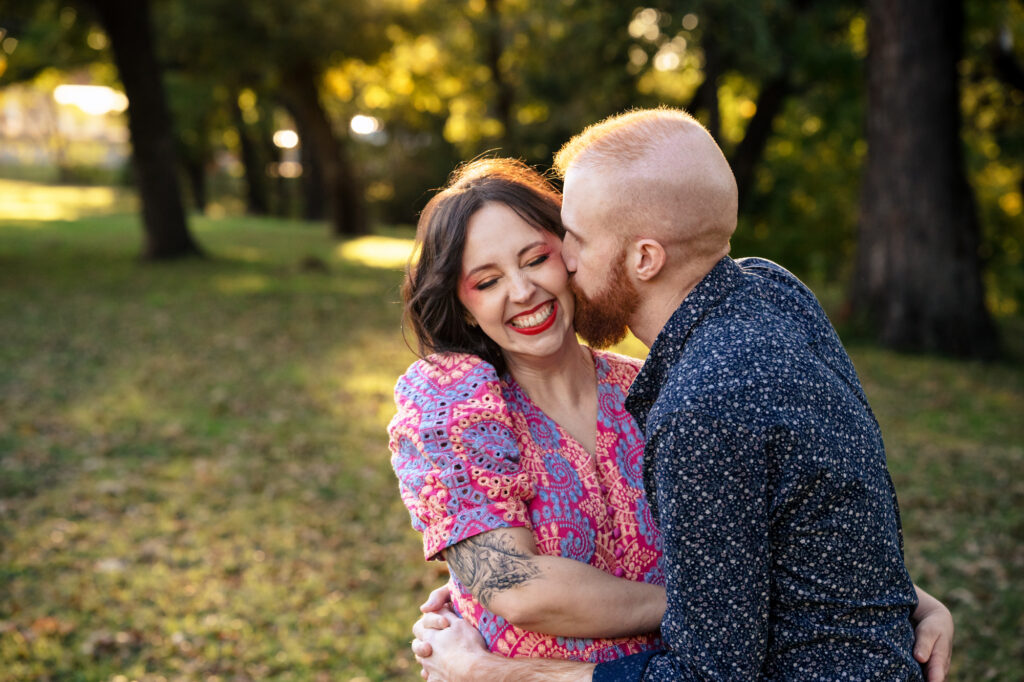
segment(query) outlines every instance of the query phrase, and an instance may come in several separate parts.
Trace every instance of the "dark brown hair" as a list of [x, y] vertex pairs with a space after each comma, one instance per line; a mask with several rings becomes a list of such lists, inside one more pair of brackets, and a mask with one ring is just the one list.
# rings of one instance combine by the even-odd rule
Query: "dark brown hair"
[[402, 291], [406, 315], [416, 335], [421, 356], [431, 353], [454, 352], [474, 354], [495, 366], [500, 374], [506, 370], [500, 347], [479, 328], [468, 324], [465, 310], [457, 296], [468, 224], [472, 216], [489, 202], [506, 205], [533, 227], [562, 237], [564, 233], [560, 218], [561, 196], [545, 177], [524, 163], [513, 158], [480, 159], [464, 164], [454, 171], [447, 186], [432, 198], [422, 212], [417, 226], [416, 249], [407, 269]]

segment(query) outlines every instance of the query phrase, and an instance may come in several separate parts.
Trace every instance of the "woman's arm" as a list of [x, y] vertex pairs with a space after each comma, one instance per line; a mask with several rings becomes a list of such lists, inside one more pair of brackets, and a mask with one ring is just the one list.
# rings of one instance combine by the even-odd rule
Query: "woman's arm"
[[570, 637], [621, 637], [658, 631], [666, 605], [665, 591], [663, 587], [616, 577], [597, 568], [572, 559], [538, 554], [533, 533], [525, 528], [505, 528], [479, 534], [451, 546], [444, 553], [451, 569], [459, 580], [483, 606], [517, 626], [530, 631]]

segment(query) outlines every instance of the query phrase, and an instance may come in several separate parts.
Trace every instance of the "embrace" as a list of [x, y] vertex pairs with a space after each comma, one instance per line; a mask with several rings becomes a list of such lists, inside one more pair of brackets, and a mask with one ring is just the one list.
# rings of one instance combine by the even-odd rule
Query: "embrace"
[[[561, 197], [545, 178], [516, 160], [486, 159], [464, 165], [426, 207], [417, 227], [418, 257], [410, 266], [403, 290], [406, 313], [424, 356], [399, 379], [395, 393], [398, 412], [389, 427], [393, 465], [427, 558], [448, 562], [450, 583], [432, 593], [414, 630], [413, 650], [428, 680], [922, 680], [942, 680], [948, 668], [954, 625], [946, 607], [913, 584], [904, 565], [900, 519], [880, 432], [852, 364], [814, 295], [788, 271], [765, 259], [728, 257], [739, 202], [734, 177], [720, 149], [703, 127], [683, 111], [663, 108], [630, 112], [593, 125], [567, 143], [554, 160], [565, 182]], [[651, 350], [644, 363], [599, 349], [620, 341], [629, 329]]]

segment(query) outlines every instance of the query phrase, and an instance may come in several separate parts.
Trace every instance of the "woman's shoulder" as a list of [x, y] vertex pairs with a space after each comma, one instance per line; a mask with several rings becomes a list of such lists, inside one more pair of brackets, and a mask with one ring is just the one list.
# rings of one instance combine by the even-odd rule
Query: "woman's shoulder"
[[500, 381], [494, 366], [477, 356], [463, 353], [439, 353], [429, 355], [413, 362], [397, 382], [396, 391], [404, 386], [428, 384], [439, 389], [449, 388], [470, 387], [485, 382], [496, 382]]
[[611, 351], [591, 349], [596, 360], [605, 364], [607, 368], [607, 374], [608, 380], [624, 385], [627, 389], [637, 375], [644, 364], [643, 360], [619, 354]]
[[430, 355], [414, 362], [398, 380], [395, 387], [395, 401], [398, 412], [392, 425], [418, 423], [422, 422], [436, 425], [438, 418], [445, 422], [453, 415], [465, 416], [478, 413], [489, 418], [499, 418], [507, 412], [500, 379], [494, 366], [475, 355], [452, 353]]

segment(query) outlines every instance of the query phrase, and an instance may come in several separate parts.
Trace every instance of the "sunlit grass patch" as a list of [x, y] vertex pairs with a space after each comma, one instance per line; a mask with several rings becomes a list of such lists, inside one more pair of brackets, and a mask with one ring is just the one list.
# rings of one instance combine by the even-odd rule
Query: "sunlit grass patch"
[[414, 241], [410, 239], [400, 239], [391, 237], [375, 236], [368, 236], [344, 242], [338, 246], [336, 252], [341, 258], [373, 267], [395, 269], [404, 267], [408, 261], [413, 249]]
[[130, 190], [112, 187], [48, 185], [18, 180], [0, 179], [0, 221], [27, 221], [19, 223], [23, 227], [40, 227], [38, 221], [73, 220], [90, 215], [128, 212], [137, 209], [137, 199]]

